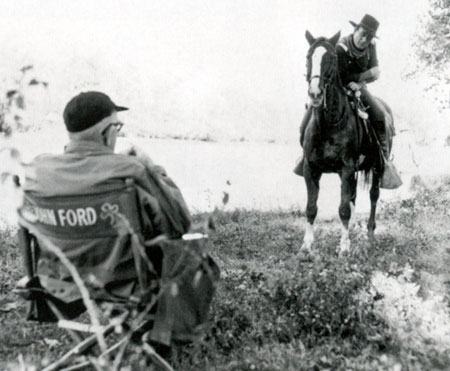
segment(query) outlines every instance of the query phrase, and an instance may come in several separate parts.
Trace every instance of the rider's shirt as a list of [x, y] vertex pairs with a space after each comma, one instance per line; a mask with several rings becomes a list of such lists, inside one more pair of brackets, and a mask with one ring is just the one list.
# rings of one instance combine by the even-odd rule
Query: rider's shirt
[[351, 34], [341, 39], [336, 48], [341, 81], [344, 86], [353, 81], [358, 82], [360, 74], [374, 67], [378, 66], [378, 62], [376, 50], [376, 46], [374, 42], [370, 43], [363, 51], [356, 48], [353, 42], [353, 35]]

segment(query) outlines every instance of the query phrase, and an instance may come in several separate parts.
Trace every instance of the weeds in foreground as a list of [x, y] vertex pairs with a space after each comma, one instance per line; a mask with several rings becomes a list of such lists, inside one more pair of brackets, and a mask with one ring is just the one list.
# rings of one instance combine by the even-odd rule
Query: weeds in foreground
[[[402, 326], [402, 334], [396, 329], [395, 324], [381, 314], [380, 307], [386, 303], [382, 294], [374, 289], [371, 278], [376, 270], [390, 279], [400, 278], [404, 274], [406, 265], [412, 269], [408, 279], [411, 284], [425, 286], [421, 272], [429, 272], [434, 279], [437, 272], [445, 276], [448, 257], [444, 255], [449, 238], [448, 222], [450, 205], [448, 185], [440, 189], [424, 191], [409, 200], [386, 205], [381, 208], [378, 219], [378, 226], [387, 226], [377, 235], [378, 241], [373, 247], [361, 237], [366, 230], [354, 229], [351, 236], [355, 248], [354, 255], [339, 259], [334, 252], [338, 242], [338, 222], [318, 222], [317, 256], [312, 262], [298, 262], [293, 259], [302, 241], [301, 214], [297, 212], [259, 212], [238, 210], [219, 214], [216, 221], [217, 232], [214, 238], [214, 257], [221, 265], [222, 277], [212, 311], [210, 330], [202, 343], [174, 347], [171, 362], [177, 370], [361, 370], [445, 370], [450, 361], [449, 357], [421, 336], [417, 336], [414, 327]], [[17, 315], [5, 313], [11, 324], [1, 328], [12, 332], [12, 325], [24, 333], [16, 338], [22, 341], [34, 340], [35, 357], [43, 357], [50, 352], [60, 352], [65, 343], [57, 330], [26, 323]], [[0, 281], [12, 281], [11, 276], [18, 277], [18, 252], [9, 234], [1, 237], [2, 246], [8, 245], [9, 263], [4, 263], [5, 247], [1, 248]], [[0, 357], [7, 361], [17, 360], [17, 355], [23, 353], [25, 358], [31, 357], [29, 349], [12, 344], [12, 334], [8, 343], [0, 339]], [[46, 337], [62, 340], [59, 346], [51, 350], [43, 348], [38, 341]], [[6, 285], [0, 293], [5, 296], [12, 286]], [[6, 343], [8, 351], [1, 352]]]

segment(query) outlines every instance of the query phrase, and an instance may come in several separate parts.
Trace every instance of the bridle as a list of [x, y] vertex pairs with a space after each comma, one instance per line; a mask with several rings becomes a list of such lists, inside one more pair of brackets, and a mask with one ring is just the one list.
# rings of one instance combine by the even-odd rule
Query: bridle
[[312, 44], [308, 52], [307, 57], [307, 74], [306, 79], [309, 86], [312, 80], [316, 78], [319, 79], [319, 84], [322, 88], [324, 96], [322, 104], [323, 104], [325, 110], [327, 110], [326, 97], [328, 88], [335, 79], [337, 71], [335, 67], [331, 69], [331, 73], [327, 76], [315, 75], [311, 76], [311, 61], [312, 55], [316, 48], [320, 46], [324, 46], [328, 53], [330, 53], [332, 57], [331, 65], [336, 67], [337, 63], [337, 56], [334, 46], [325, 39], [319, 39]]
[[[322, 105], [325, 112], [329, 111], [327, 104], [327, 97], [329, 89], [332, 84], [338, 84], [339, 87], [342, 87], [338, 73], [337, 64], [337, 54], [334, 46], [326, 39], [320, 38], [313, 43], [310, 48], [307, 55], [307, 73], [306, 80], [310, 86], [312, 79], [319, 79], [319, 86], [323, 92], [323, 97], [321, 105]], [[311, 76], [311, 61], [312, 55], [317, 47], [324, 46], [327, 51], [331, 56], [330, 67], [327, 71], [326, 70], [327, 74], [319, 75], [315, 75]], [[334, 126], [339, 125], [343, 120], [345, 116], [346, 112], [346, 105], [344, 105], [343, 111], [339, 118], [335, 121], [330, 123]]]

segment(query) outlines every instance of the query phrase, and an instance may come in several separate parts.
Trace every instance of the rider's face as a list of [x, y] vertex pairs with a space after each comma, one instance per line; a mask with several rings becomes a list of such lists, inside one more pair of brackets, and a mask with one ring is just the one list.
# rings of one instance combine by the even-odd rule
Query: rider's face
[[373, 38], [373, 34], [372, 34], [362, 27], [357, 27], [353, 35], [353, 39], [355, 46], [359, 49], [364, 49], [369, 45]]

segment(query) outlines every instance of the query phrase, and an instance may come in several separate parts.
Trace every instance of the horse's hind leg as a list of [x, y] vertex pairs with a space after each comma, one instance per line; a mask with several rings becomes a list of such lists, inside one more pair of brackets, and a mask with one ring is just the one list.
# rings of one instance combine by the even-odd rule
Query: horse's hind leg
[[374, 235], [374, 231], [376, 227], [376, 221], [375, 223], [377, 202], [379, 198], [380, 192], [380, 185], [381, 173], [377, 171], [373, 171], [372, 178], [372, 183], [370, 191], [370, 196], [371, 204], [370, 215], [367, 227], [368, 227], [368, 237], [371, 242], [375, 241]]
[[350, 246], [349, 229], [349, 223], [351, 218], [354, 211], [354, 207], [356, 198], [356, 179], [354, 171], [350, 169], [345, 169], [340, 173], [341, 181], [341, 202], [339, 208], [339, 214], [342, 224], [342, 228], [340, 244], [340, 253], [344, 252], [349, 250]]
[[307, 251], [309, 252], [314, 241], [314, 237], [313, 226], [318, 210], [317, 206], [317, 202], [320, 188], [319, 184], [321, 176], [321, 173], [313, 172], [309, 166], [310, 165], [305, 164], [304, 169], [304, 177], [307, 189], [307, 202], [306, 213], [307, 221], [305, 229], [305, 233], [301, 251]]

